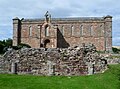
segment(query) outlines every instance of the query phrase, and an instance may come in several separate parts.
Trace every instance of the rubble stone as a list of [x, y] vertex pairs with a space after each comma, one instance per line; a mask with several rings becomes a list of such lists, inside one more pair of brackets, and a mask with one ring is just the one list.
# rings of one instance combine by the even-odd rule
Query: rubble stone
[[[0, 70], [2, 69], [8, 73], [12, 72], [20, 74], [27, 74], [40, 75], [44, 75], [48, 76], [53, 75], [62, 75], [66, 76], [77, 75], [90, 75], [96, 73], [100, 73], [106, 70], [107, 66], [107, 63], [106, 63], [104, 58], [99, 55], [96, 51], [96, 47], [95, 49], [94, 45], [87, 45], [85, 46], [80, 46], [82, 47], [76, 46], [75, 48], [71, 48], [73, 47], [66, 49], [68, 48], [47, 48], [49, 49], [43, 48], [28, 48], [17, 50], [11, 50], [6, 52], [3, 56], [2, 60], [0, 60]], [[16, 66], [11, 66], [14, 64], [16, 64]], [[15, 70], [10, 70], [13, 69]], [[1, 74], [1, 70], [0, 72]], [[14, 67], [16, 68], [13, 68]]]

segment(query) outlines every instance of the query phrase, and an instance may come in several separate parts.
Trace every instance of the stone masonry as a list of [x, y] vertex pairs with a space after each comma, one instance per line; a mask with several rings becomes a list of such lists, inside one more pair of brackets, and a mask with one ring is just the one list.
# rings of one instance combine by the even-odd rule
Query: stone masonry
[[112, 17], [108, 15], [109, 16], [101, 17], [87, 17], [69, 18], [51, 18], [51, 15], [47, 12], [45, 15], [45, 20], [44, 18], [38, 19], [21, 19], [17, 18], [17, 17], [13, 19], [13, 46], [17, 46], [19, 43], [23, 43], [28, 44], [33, 48], [38, 48], [42, 47], [49, 48], [63, 48], [74, 47], [75, 45], [79, 45], [83, 43], [88, 44], [90, 43], [95, 45], [98, 51], [112, 51]]
[[72, 47], [66, 48], [26, 48], [19, 50], [12, 50], [8, 51], [4, 54], [2, 59], [0, 61], [0, 73], [10, 73], [25, 74], [42, 75], [49, 75], [47, 76], [54, 75], [62, 75], [66, 76], [77, 75], [90, 75], [92, 74], [104, 72], [107, 68], [107, 64], [106, 60], [97, 53], [96, 50], [95, 46], [91, 44], [89, 45], [87, 45], [83, 44], [83, 45], [79, 47], [77, 46], [73, 48]]

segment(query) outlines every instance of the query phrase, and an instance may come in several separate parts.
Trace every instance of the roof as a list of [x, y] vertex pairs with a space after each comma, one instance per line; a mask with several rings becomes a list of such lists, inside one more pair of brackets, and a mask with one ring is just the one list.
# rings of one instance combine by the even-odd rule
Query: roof
[[[54, 21], [87, 21], [91, 20], [95, 21], [100, 20], [104, 20], [104, 17], [70, 17], [72, 18], [68, 17], [70, 18], [51, 18], [53, 22]], [[24, 19], [21, 21], [41, 21], [45, 19], [43, 18], [37, 18], [39, 19], [35, 18], [37, 19]]]

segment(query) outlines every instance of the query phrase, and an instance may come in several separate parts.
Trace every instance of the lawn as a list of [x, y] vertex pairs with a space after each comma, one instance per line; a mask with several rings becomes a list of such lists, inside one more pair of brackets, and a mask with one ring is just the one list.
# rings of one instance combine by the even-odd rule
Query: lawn
[[120, 64], [116, 64], [118, 65], [111, 65], [109, 66], [109, 70], [108, 70], [104, 73], [103, 74], [99, 74], [88, 76], [74, 76], [70, 77], [66, 76], [40, 76], [24, 75], [16, 75], [4, 74], [0, 74], [0, 89], [120, 89]]

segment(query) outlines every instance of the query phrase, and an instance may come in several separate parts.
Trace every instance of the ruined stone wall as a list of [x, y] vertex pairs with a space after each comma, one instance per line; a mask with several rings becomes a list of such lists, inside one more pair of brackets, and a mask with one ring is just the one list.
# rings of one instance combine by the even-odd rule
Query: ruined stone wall
[[100, 54], [101, 56], [105, 56], [104, 57], [107, 61], [108, 64], [120, 64], [120, 54], [108, 53], [103, 53], [105, 54]]
[[0, 59], [0, 73], [10, 73], [10, 68], [9, 70], [10, 66], [10, 62], [4, 59], [5, 58], [1, 56]]
[[[40, 35], [40, 27], [42, 23], [39, 21], [38, 23], [34, 23], [27, 21], [29, 22], [23, 23], [25, 22], [20, 22], [22, 23], [21, 26], [21, 43], [29, 44], [31, 47], [35, 48], [39, 48], [40, 46], [40, 38], [41, 40]], [[30, 26], [31, 28], [31, 36], [30, 33]]]
[[[25, 43], [30, 45], [31, 47], [36, 48], [40, 48], [40, 45], [44, 43], [45, 40], [49, 40], [49, 42], [46, 46], [48, 47], [46, 48], [56, 48], [57, 46], [57, 28], [51, 24], [49, 23], [43, 22], [45, 21], [40, 20], [36, 21], [38, 20], [33, 21], [25, 20], [20, 22], [22, 23], [21, 26], [21, 43]], [[48, 29], [47, 28], [48, 32], [44, 31], [46, 30], [46, 26], [50, 27]], [[30, 29], [31, 27], [31, 31], [30, 33]], [[47, 37], [46, 35], [47, 32]]]
[[[51, 23], [47, 23], [43, 20], [45, 19], [25, 19], [21, 20], [17, 19], [13, 19], [14, 24], [13, 25], [14, 30], [13, 37], [13, 44], [14, 46], [21, 42], [22, 43], [28, 44], [32, 47], [35, 48], [39, 48], [41, 44], [42, 43], [43, 43], [45, 39], [49, 39], [50, 41], [50, 43], [48, 43], [47, 48], [65, 48], [72, 47], [76, 45], [79, 45], [83, 43], [89, 44], [90, 43], [94, 44], [96, 46], [97, 50], [104, 51], [112, 51], [112, 18], [111, 16], [107, 16], [105, 17], [93, 17], [69, 18], [52, 18]], [[49, 29], [48, 34], [49, 35], [45, 36], [46, 32], [46, 30], [45, 30], [47, 25], [49, 25]], [[30, 33], [30, 26], [32, 30]], [[56, 27], [57, 25], [57, 28], [53, 28]], [[18, 35], [19, 32], [19, 37]]]
[[[66, 76], [71, 75], [88, 75], [96, 73], [100, 73], [104, 71], [107, 67], [107, 63], [106, 63], [105, 59], [104, 59], [98, 55], [94, 46], [92, 45], [87, 45], [89, 46], [85, 46], [73, 48], [67, 48], [69, 49], [64, 48], [60, 49], [61, 48], [47, 48], [49, 49], [42, 48], [36, 49], [38, 48], [33, 48], [17, 50], [13, 50], [9, 51], [4, 54], [4, 62], [1, 64], [4, 64], [3, 70], [10, 72], [15, 73], [15, 71], [19, 74], [25, 74], [42, 75], [62, 75]], [[16, 67], [16, 68], [13, 67], [17, 66]]]
[[[87, 22], [77, 22], [77, 21], [73, 23], [71, 23], [68, 21], [69, 22], [64, 22], [64, 25], [61, 21], [60, 25], [59, 23], [58, 26], [59, 33], [57, 33], [61, 35], [58, 35], [58, 47], [70, 47], [68, 46], [74, 47], [75, 45], [79, 45], [83, 43], [89, 44], [90, 43], [94, 44], [96, 46], [97, 50], [99, 50], [104, 51], [105, 49], [105, 39], [104, 35], [105, 37], [104, 32], [104, 22], [102, 21], [93, 21], [91, 20]], [[72, 33], [71, 29], [72, 31], [71, 26], [74, 26], [74, 29]], [[62, 30], [62, 26], [64, 26], [64, 29], [63, 28]], [[62, 35], [64, 36], [62, 40]], [[92, 26], [91, 30], [90, 27], [90, 26]], [[80, 27], [83, 26], [83, 28]], [[64, 34], [63, 31], [63, 29], [64, 30]], [[64, 42], [63, 40], [64, 38]]]

